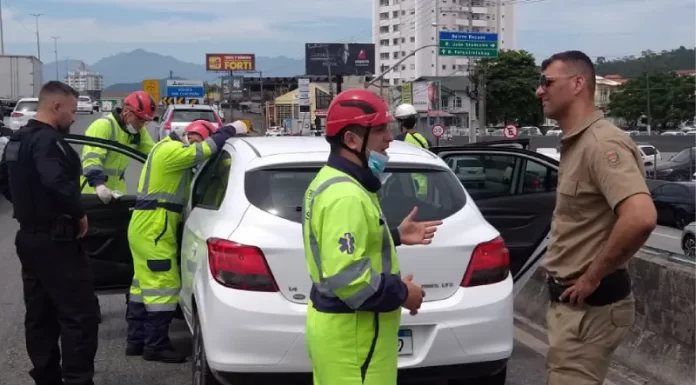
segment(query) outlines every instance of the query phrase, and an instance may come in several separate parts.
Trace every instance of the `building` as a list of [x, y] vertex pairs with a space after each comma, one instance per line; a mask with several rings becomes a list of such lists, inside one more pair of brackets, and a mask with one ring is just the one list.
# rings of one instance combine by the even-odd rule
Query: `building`
[[[375, 45], [377, 65], [376, 71], [380, 73], [392, 66], [405, 56], [420, 47], [437, 44], [439, 30], [456, 31], [469, 31], [469, 2], [472, 6], [471, 18], [472, 28], [470, 32], [499, 33], [499, 49], [515, 49], [515, 2], [507, 0], [373, 0], [373, 41]], [[415, 59], [409, 58], [385, 76], [390, 85], [397, 85], [404, 81], [408, 81], [425, 76], [438, 76], [467, 75], [468, 58], [438, 57], [436, 46], [416, 52]]]
[[93, 98], [98, 99], [103, 89], [103, 77], [99, 73], [88, 71], [84, 63], [81, 63], [80, 67], [73, 71], [69, 71], [65, 78], [65, 83], [66, 83], [82, 94], [91, 96]]

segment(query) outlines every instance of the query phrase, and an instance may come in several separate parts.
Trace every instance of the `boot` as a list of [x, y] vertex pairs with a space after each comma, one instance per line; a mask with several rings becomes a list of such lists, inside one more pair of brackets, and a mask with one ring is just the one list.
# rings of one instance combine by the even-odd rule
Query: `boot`
[[143, 352], [143, 359], [147, 361], [154, 361], [166, 363], [182, 363], [186, 362], [186, 355], [177, 351], [170, 347], [165, 349], [156, 350], [145, 348]]
[[141, 345], [127, 344], [126, 350], [125, 351], [125, 355], [128, 356], [139, 356], [143, 355], [143, 353], [144, 347]]

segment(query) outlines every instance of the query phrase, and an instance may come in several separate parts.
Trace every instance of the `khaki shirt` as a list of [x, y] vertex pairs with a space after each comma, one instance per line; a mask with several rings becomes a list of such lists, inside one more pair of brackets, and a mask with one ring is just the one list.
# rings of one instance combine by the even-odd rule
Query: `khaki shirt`
[[580, 125], [563, 136], [561, 140], [561, 155], [555, 208], [552, 220], [550, 242], [543, 266], [551, 276], [561, 280], [570, 280], [575, 279], [585, 272], [595, 258], [602, 250], [613, 228], [617, 218], [615, 211], [618, 204], [632, 195], [649, 192], [646, 184], [643, 160], [635, 143], [627, 134], [606, 120], [601, 111], [596, 111]]

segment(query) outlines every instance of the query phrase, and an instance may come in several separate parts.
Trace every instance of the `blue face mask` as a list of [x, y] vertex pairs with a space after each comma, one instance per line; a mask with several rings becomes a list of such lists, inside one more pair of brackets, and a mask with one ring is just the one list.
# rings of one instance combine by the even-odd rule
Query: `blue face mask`
[[371, 171], [374, 175], [378, 176], [383, 173], [386, 167], [389, 158], [388, 156], [375, 151], [370, 151], [368, 159], [368, 166]]

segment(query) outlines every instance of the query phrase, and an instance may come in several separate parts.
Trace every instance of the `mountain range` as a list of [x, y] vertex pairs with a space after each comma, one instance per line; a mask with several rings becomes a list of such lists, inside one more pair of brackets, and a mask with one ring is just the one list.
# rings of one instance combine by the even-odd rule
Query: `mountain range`
[[[166, 56], [140, 49], [129, 52], [120, 53], [101, 59], [93, 64], [85, 64], [88, 70], [100, 73], [103, 77], [105, 91], [117, 91], [126, 92], [141, 89], [142, 79], [185, 79], [209, 81], [215, 80], [221, 74], [207, 71], [204, 64], [206, 58], [201, 58], [200, 64], [185, 62], [170, 56]], [[282, 56], [278, 57], [266, 57], [256, 56], [256, 70], [262, 72], [264, 77], [280, 77], [302, 75], [305, 71], [305, 64], [303, 59], [295, 59]], [[63, 60], [49, 63], [43, 65], [44, 78], [46, 81], [56, 79], [56, 67], [59, 79], [63, 79], [69, 71], [79, 68], [83, 62], [76, 60]]]

